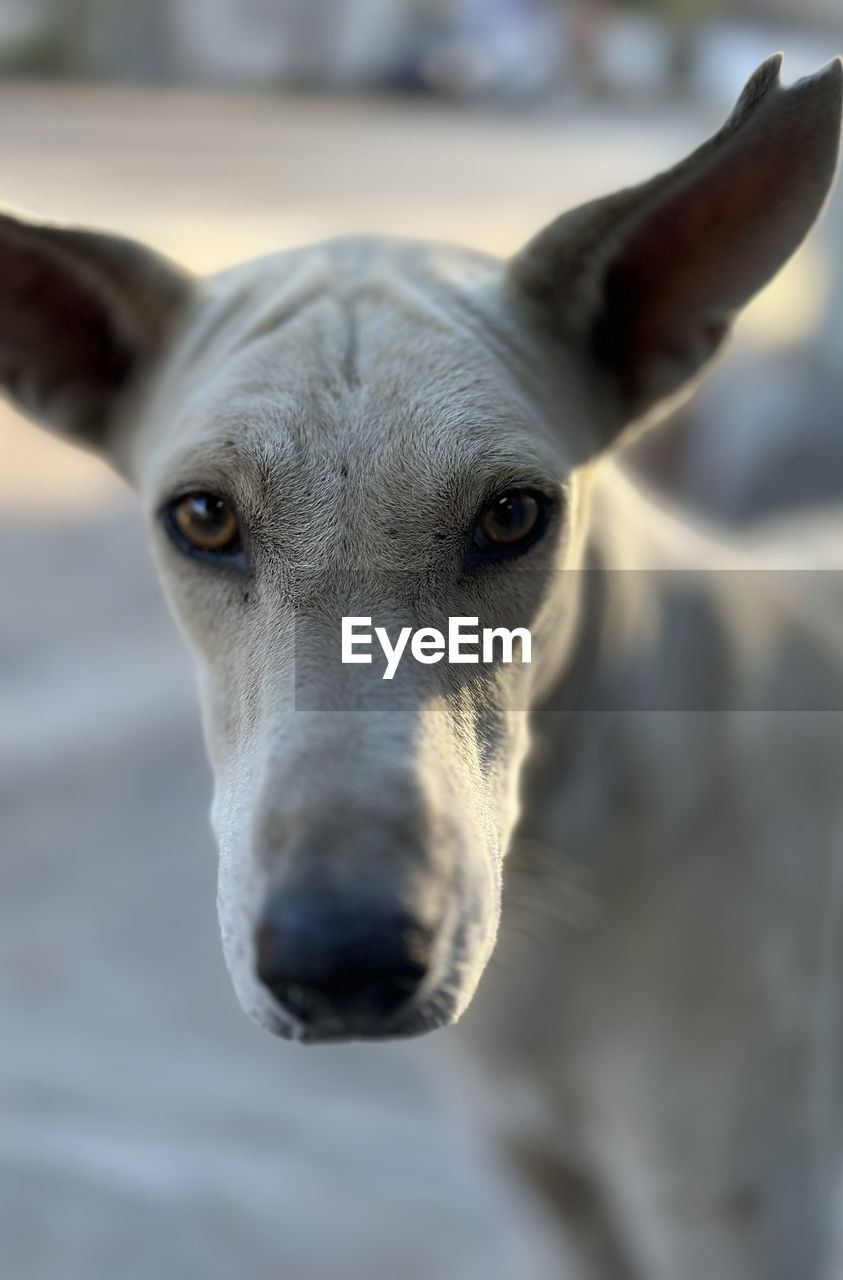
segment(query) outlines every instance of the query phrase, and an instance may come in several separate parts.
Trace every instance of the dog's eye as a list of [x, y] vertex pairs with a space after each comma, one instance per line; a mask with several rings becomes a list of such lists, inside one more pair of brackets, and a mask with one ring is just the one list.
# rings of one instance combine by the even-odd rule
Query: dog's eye
[[475, 549], [487, 554], [507, 555], [520, 554], [540, 536], [546, 522], [546, 504], [541, 495], [531, 490], [513, 488], [497, 495], [488, 502], [479, 515], [474, 527], [472, 541]]
[[168, 521], [172, 532], [192, 549], [215, 555], [231, 555], [240, 549], [240, 534], [237, 516], [229, 503], [214, 494], [205, 492], [194, 492], [185, 495], [172, 504], [167, 513]]
[[484, 509], [479, 518], [478, 527], [481, 536], [490, 543], [500, 546], [508, 546], [518, 542], [527, 537], [533, 532], [539, 516], [539, 505], [535, 497], [527, 491], [512, 490], [495, 497]]

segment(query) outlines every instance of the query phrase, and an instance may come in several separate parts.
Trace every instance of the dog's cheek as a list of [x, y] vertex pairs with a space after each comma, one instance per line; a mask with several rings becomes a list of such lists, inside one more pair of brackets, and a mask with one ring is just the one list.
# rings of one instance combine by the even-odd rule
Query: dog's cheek
[[245, 749], [249, 744], [243, 729], [243, 709], [225, 674], [221, 675], [213, 666], [201, 660], [197, 663], [199, 680], [200, 710], [205, 744], [215, 781], [215, 814], [218, 805], [222, 806], [224, 797], [231, 797], [225, 802], [231, 804], [246, 788]]

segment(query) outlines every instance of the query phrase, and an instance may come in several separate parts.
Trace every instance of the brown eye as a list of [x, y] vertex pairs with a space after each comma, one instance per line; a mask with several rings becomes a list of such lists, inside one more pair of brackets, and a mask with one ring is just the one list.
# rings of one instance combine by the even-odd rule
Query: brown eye
[[488, 503], [479, 516], [474, 541], [482, 550], [513, 549], [536, 533], [539, 527], [542, 510], [538, 497], [528, 490], [512, 489], [497, 496]]
[[224, 499], [210, 493], [198, 492], [184, 495], [170, 509], [170, 519], [177, 534], [193, 548], [212, 553], [230, 553], [239, 549], [239, 524], [233, 509]]

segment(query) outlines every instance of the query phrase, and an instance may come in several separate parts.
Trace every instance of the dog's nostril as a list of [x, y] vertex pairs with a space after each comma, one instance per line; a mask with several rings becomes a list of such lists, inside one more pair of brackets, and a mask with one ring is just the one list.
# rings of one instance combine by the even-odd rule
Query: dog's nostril
[[280, 892], [268, 905], [256, 934], [256, 968], [259, 979], [297, 1020], [310, 1024], [323, 1017], [380, 1021], [390, 1016], [417, 991], [428, 970], [434, 934], [405, 914], [362, 898], [324, 894], [313, 888], [298, 887]]

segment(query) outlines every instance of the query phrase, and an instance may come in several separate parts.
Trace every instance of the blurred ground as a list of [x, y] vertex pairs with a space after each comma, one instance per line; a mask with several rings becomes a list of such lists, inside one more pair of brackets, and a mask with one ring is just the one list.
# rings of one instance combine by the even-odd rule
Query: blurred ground
[[[214, 853], [207, 825], [210, 784], [198, 730], [191, 670], [161, 603], [144, 552], [139, 519], [121, 488], [98, 463], [63, 447], [3, 409], [0, 425], [0, 939], [0, 1275], [15, 1280], [218, 1280], [239, 1273], [253, 1280], [505, 1279], [555, 1277], [547, 1226], [514, 1191], [462, 1113], [465, 1078], [454, 1060], [458, 1031], [395, 1047], [306, 1050], [270, 1040], [239, 1013], [223, 967], [214, 914]], [[0, 86], [0, 167], [5, 202], [52, 216], [102, 224], [145, 238], [200, 270], [300, 240], [360, 229], [435, 236], [508, 252], [566, 205], [642, 177], [682, 154], [716, 122], [688, 116], [536, 118], [461, 113], [435, 103]], [[744, 342], [787, 343], [811, 326], [823, 301], [824, 271], [814, 248], [801, 255], [744, 326]]]

